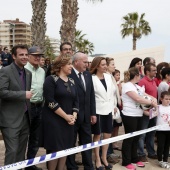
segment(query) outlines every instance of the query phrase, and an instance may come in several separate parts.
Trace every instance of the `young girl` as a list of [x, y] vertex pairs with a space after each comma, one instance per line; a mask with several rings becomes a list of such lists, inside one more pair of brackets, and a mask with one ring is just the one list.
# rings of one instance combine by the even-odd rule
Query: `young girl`
[[[115, 68], [115, 73], [114, 71], [113, 75], [117, 83], [120, 95], [121, 95], [122, 87], [120, 80], [120, 71], [116, 69]], [[118, 136], [119, 126], [122, 126], [122, 123], [117, 123], [114, 119], [113, 128], [114, 126], [112, 134], [113, 138], [114, 137]], [[116, 142], [114, 143], [113, 144], [113, 149], [117, 150], [121, 150], [117, 144], [117, 142]], [[122, 106], [119, 106], [120, 112], [122, 108], [120, 107]]]
[[163, 127], [157, 130], [157, 141], [158, 145], [157, 149], [157, 153], [159, 164], [162, 168], [166, 168], [166, 169], [170, 168], [170, 164], [166, 161], [168, 161], [169, 150], [170, 144], [170, 92], [166, 91], [165, 91], [161, 93], [161, 97], [160, 99], [162, 103], [163, 104], [159, 105], [159, 110], [157, 118], [157, 125], [164, 125], [169, 124], [169, 126]]

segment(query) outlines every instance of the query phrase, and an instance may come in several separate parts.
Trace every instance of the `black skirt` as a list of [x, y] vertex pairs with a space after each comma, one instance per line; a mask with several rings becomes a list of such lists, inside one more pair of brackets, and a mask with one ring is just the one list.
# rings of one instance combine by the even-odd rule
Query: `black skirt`
[[112, 113], [107, 114], [109, 115], [100, 115], [96, 114], [97, 118], [97, 120], [96, 124], [92, 125], [92, 134], [100, 135], [102, 133], [111, 133], [113, 129], [112, 124], [113, 120], [112, 122]]

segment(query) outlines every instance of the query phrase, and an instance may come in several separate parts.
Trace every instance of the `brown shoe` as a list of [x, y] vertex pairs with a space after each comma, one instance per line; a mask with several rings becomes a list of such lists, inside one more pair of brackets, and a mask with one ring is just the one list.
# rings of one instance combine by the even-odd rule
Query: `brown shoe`
[[114, 157], [111, 156], [113, 155], [109, 155], [107, 156], [107, 160], [110, 164], [111, 163], [115, 164], [119, 162], [119, 159], [118, 159]]
[[138, 158], [140, 159], [138, 160], [144, 163], [149, 163], [146, 157], [147, 156], [139, 156]]

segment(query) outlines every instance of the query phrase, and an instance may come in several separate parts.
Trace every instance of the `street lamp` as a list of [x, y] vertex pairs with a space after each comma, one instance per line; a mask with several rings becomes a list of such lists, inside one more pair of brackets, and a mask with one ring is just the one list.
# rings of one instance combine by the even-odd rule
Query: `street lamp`
[[15, 24], [13, 23], [9, 23], [10, 25], [11, 30], [12, 28], [13, 41], [13, 48], [15, 44]]

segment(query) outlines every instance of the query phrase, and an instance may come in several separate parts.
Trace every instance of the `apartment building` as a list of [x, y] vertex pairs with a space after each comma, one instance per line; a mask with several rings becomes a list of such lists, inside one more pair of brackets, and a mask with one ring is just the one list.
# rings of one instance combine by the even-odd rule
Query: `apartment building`
[[31, 27], [30, 25], [25, 23], [21, 21], [17, 18], [16, 20], [5, 20], [2, 22], [0, 22], [0, 45], [5, 46], [6, 46], [10, 49], [12, 49], [13, 46], [17, 44], [28, 44], [26, 45], [31, 46]]
[[60, 40], [59, 40], [55, 38], [49, 37], [51, 45], [54, 51], [54, 53], [57, 57], [60, 53], [60, 47], [59, 49], [60, 46], [60, 42], [61, 44]]

